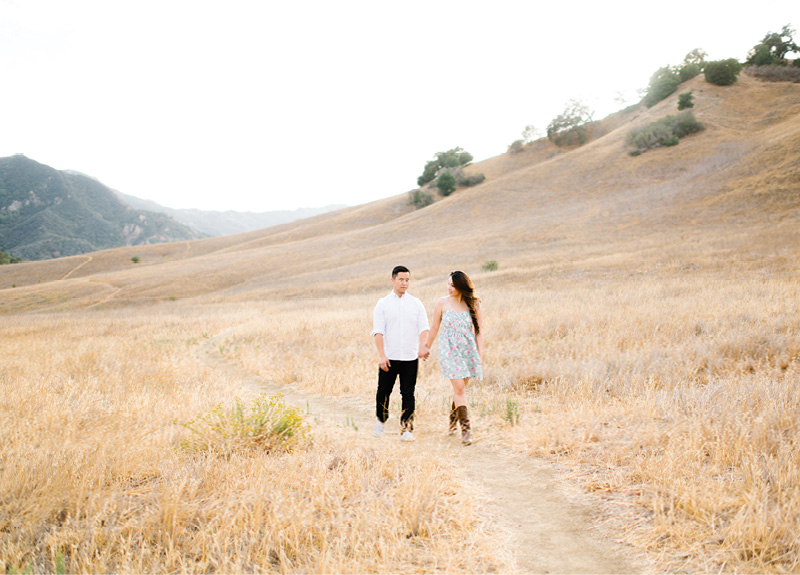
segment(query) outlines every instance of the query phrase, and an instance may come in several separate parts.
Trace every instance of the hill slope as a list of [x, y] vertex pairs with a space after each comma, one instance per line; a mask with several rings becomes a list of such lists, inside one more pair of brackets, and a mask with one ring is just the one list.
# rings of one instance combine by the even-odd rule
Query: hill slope
[[0, 271], [0, 288], [18, 287], [3, 294], [5, 311], [62, 303], [71, 306], [89, 306], [99, 301], [125, 303], [203, 296], [208, 300], [240, 300], [382, 289], [387, 270], [400, 261], [410, 266], [419, 281], [438, 281], [455, 267], [476, 275], [486, 260], [498, 260], [501, 271], [485, 275], [481, 281], [504, 282], [553, 275], [609, 274], [637, 268], [642, 273], [678, 273], [684, 269], [766, 270], [800, 254], [800, 197], [797, 167], [800, 163], [800, 85], [763, 82], [744, 76], [732, 87], [713, 86], [698, 77], [684, 85], [695, 92], [695, 113], [707, 130], [683, 139], [678, 146], [653, 150], [634, 158], [625, 153], [625, 133], [676, 111], [677, 94], [649, 109], [639, 109], [615, 118], [610, 132], [583, 147], [565, 153], [544, 141], [513, 157], [504, 155], [476, 164], [470, 169], [488, 174], [484, 184], [460, 191], [419, 211], [408, 205], [407, 194], [264, 230], [185, 243], [135, 248], [143, 263], [131, 265], [132, 247], [92, 254], [90, 260], [75, 258], [39, 264], [19, 264]]
[[113, 191], [121, 200], [135, 209], [144, 210], [165, 214], [174, 220], [210, 236], [226, 235], [259, 229], [290, 222], [343, 208], [345, 205], [332, 205], [319, 208], [301, 208], [293, 210], [282, 210], [265, 212], [213, 211], [194, 209], [179, 209], [169, 208], [152, 201]]
[[29, 159], [22, 155], [0, 158], [0, 246], [11, 254], [31, 260], [36, 260], [80, 254], [106, 248], [182, 240], [198, 239], [204, 235], [161, 214], [136, 210], [122, 203], [111, 190], [96, 180], [80, 174], [59, 171]]

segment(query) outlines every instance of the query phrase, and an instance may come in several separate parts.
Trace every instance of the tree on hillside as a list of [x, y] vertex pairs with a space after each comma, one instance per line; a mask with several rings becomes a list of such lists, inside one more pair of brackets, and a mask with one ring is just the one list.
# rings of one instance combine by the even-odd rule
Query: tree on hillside
[[794, 42], [793, 36], [795, 32], [788, 23], [782, 29], [779, 33], [771, 32], [767, 33], [759, 44], [755, 45], [749, 52], [746, 62], [749, 65], [782, 65], [786, 63], [786, 55], [790, 53], [800, 53], [800, 46]]
[[700, 48], [696, 48], [689, 52], [685, 57], [683, 63], [684, 66], [691, 64], [697, 64], [702, 66], [704, 64], [707, 53]]
[[422, 186], [432, 181], [436, 178], [436, 174], [443, 168], [454, 168], [468, 165], [473, 159], [472, 155], [459, 147], [443, 152], [438, 152], [433, 159], [425, 165], [422, 175], [418, 177], [417, 182], [418, 186]]
[[658, 69], [651, 77], [648, 87], [647, 92], [642, 101], [649, 109], [676, 91], [681, 82], [680, 75], [672, 68], [667, 66]]
[[705, 78], [710, 83], [723, 86], [732, 85], [738, 81], [738, 75], [742, 69], [742, 65], [734, 58], [710, 62], [706, 64], [704, 71]]
[[578, 144], [584, 144], [587, 138], [587, 125], [592, 121], [594, 112], [585, 104], [580, 100], [572, 99], [566, 105], [564, 111], [551, 121], [547, 128], [547, 136], [549, 140], [559, 146]]
[[541, 132], [538, 128], [533, 125], [526, 125], [522, 133], [522, 139], [525, 144], [533, 142], [542, 136]]
[[3, 252], [0, 247], [0, 265], [19, 263], [23, 261], [21, 257], [17, 257], [13, 256], [9, 253]]
[[448, 196], [455, 191], [456, 187], [456, 179], [454, 175], [448, 171], [444, 171], [438, 178], [436, 183], [437, 187], [443, 196]]

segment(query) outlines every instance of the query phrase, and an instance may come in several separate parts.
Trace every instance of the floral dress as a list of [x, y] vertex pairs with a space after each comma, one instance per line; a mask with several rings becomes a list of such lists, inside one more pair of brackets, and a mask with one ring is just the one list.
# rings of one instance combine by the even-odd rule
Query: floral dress
[[439, 360], [442, 376], [448, 379], [474, 378], [482, 379], [482, 368], [471, 317], [469, 311], [454, 311], [447, 308], [442, 312], [441, 325], [441, 331], [438, 339], [439, 347]]

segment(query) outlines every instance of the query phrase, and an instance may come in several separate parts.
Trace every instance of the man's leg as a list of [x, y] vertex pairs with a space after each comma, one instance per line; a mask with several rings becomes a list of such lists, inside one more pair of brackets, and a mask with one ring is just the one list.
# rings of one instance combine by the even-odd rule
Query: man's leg
[[415, 388], [418, 370], [418, 360], [402, 362], [399, 374], [402, 399], [401, 429], [404, 431], [413, 431], [413, 420], [415, 408]]
[[388, 371], [384, 371], [379, 368], [378, 386], [376, 396], [376, 415], [379, 422], [384, 423], [387, 421], [389, 414], [389, 401], [398, 372], [398, 364], [401, 362], [393, 361], [389, 367]]

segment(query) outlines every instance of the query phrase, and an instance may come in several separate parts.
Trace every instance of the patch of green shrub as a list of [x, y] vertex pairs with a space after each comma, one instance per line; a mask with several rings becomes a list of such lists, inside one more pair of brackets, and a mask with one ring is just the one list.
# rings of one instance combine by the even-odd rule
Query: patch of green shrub
[[678, 98], [678, 102], [677, 109], [682, 110], [694, 107], [693, 96], [693, 90], [685, 93], [679, 94]]
[[738, 81], [738, 75], [742, 69], [742, 65], [734, 58], [716, 61], [706, 63], [704, 70], [705, 79], [710, 83], [717, 85], [724, 86], [731, 85]]
[[680, 76], [670, 67], [661, 67], [651, 76], [646, 95], [642, 101], [646, 107], [650, 108], [676, 91], [681, 82]]
[[447, 168], [454, 168], [468, 165], [473, 160], [473, 156], [468, 152], [459, 147], [443, 152], [438, 152], [433, 159], [424, 166], [423, 174], [418, 177], [417, 183], [420, 187], [434, 180], [440, 169]]
[[485, 271], [496, 271], [498, 268], [498, 262], [495, 260], [487, 260], [482, 266], [482, 270]]
[[0, 249], [0, 265], [3, 265], [19, 263], [23, 261], [23, 258], [19, 257], [12, 256], [10, 253], [4, 252]]
[[685, 111], [679, 114], [668, 116], [641, 128], [632, 130], [627, 134], [626, 142], [629, 147], [629, 154], [634, 156], [656, 147], [677, 145], [681, 137], [703, 130], [704, 126], [698, 121], [690, 111]]
[[431, 192], [420, 189], [409, 191], [409, 203], [415, 206], [416, 209], [420, 209], [432, 204], [435, 200], [434, 196]]
[[229, 407], [219, 404], [211, 412], [191, 421], [182, 423], [176, 422], [191, 432], [191, 436], [180, 443], [180, 447], [185, 451], [191, 453], [212, 453], [228, 458], [234, 453], [252, 450], [260, 450], [269, 452], [282, 451], [291, 451], [309, 439], [309, 428], [298, 408], [285, 405], [282, 394], [268, 396], [265, 392], [255, 399], [248, 411], [238, 397], [234, 399], [234, 405]]
[[133, 263], [137, 264], [141, 261], [140, 260], [139, 256], [134, 256], [130, 258]]
[[681, 83], [685, 82], [699, 75], [702, 71], [702, 66], [697, 63], [689, 63], [679, 68], [678, 73], [679, 78]]
[[454, 175], [448, 171], [446, 171], [439, 175], [436, 182], [436, 185], [440, 192], [444, 196], [448, 196], [455, 191], [457, 184], [456, 179]]

